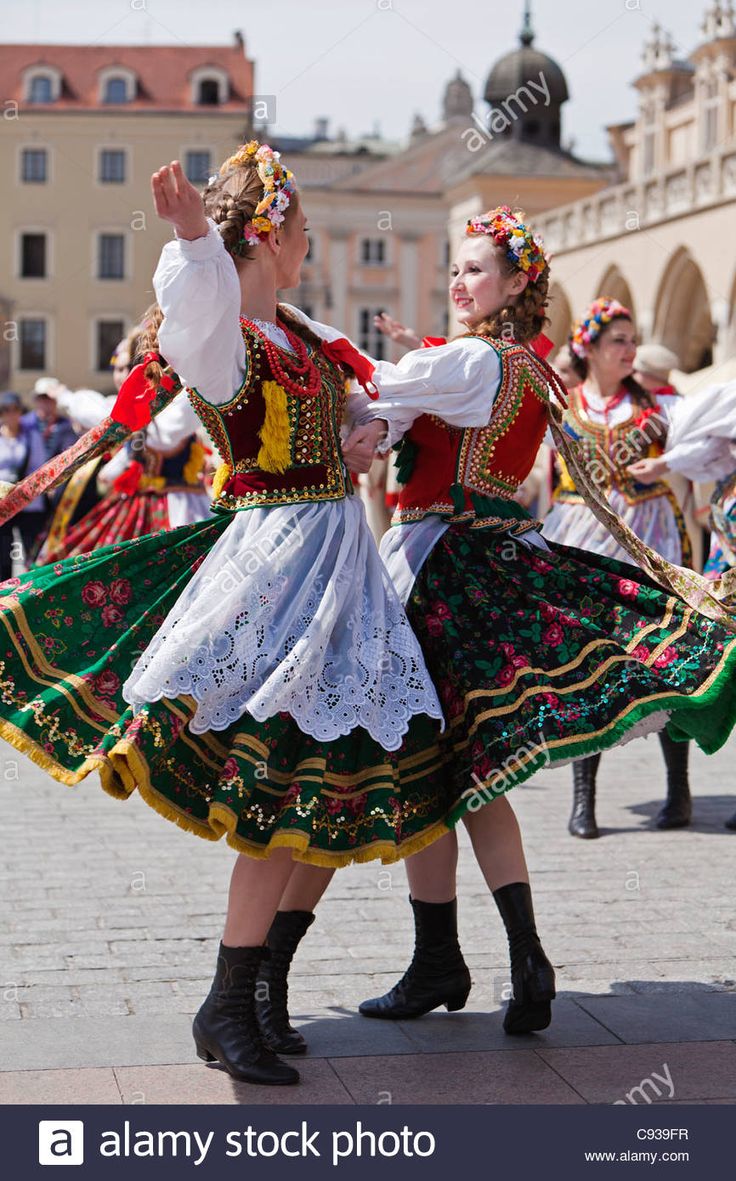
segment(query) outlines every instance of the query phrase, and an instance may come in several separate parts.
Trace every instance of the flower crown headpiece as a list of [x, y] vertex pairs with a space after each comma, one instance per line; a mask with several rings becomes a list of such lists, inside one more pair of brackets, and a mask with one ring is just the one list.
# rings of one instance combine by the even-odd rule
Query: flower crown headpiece
[[530, 282], [534, 282], [549, 265], [541, 237], [532, 233], [526, 225], [509, 207], [504, 205], [484, 214], [475, 216], [468, 220], [466, 228], [466, 235], [485, 234], [491, 236], [496, 244], [505, 249], [507, 259], [529, 276]]
[[576, 356], [582, 359], [586, 358], [590, 346], [597, 338], [605, 327], [614, 319], [619, 317], [631, 320], [631, 314], [628, 308], [615, 299], [606, 297], [600, 297], [593, 302], [582, 317], [574, 323], [569, 340], [569, 344]]
[[258, 245], [273, 229], [283, 224], [285, 212], [296, 189], [294, 174], [285, 166], [280, 163], [280, 154], [268, 145], [253, 140], [240, 146], [237, 151], [222, 164], [219, 171], [221, 176], [230, 170], [254, 161], [264, 189], [263, 196], [256, 207], [253, 216], [244, 226], [243, 235], [231, 252], [240, 255], [245, 247]]

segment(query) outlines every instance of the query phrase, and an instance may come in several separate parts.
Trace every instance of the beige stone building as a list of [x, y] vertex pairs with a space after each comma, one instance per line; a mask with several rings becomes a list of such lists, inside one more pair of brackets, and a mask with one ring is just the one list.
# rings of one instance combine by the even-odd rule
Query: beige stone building
[[[553, 337], [561, 344], [572, 318], [599, 294], [614, 295], [632, 308], [642, 339], [662, 342], [677, 353], [686, 374], [725, 362], [736, 349], [736, 21], [732, 4], [714, 3], [704, 11], [700, 42], [684, 61], [677, 58], [670, 38], [659, 28], [644, 47], [642, 70], [634, 82], [640, 100], [637, 119], [608, 129], [618, 165], [618, 182], [591, 196], [571, 202], [537, 217], [535, 221], [553, 254]], [[716, 381], [718, 368], [707, 372]]]
[[0, 368], [1, 384], [27, 393], [41, 374], [53, 374], [72, 387], [86, 386], [112, 392], [109, 355], [122, 334], [137, 322], [152, 298], [151, 276], [170, 229], [153, 215], [149, 175], [162, 164], [179, 157], [192, 181], [205, 182], [217, 163], [250, 133], [252, 121], [253, 67], [239, 33], [231, 46], [140, 46], [0, 45], [0, 74], [4, 81], [3, 135], [0, 141], [0, 174], [3, 178], [3, 198], [0, 207], [0, 242], [5, 253], [0, 271], [0, 307], [4, 326]]

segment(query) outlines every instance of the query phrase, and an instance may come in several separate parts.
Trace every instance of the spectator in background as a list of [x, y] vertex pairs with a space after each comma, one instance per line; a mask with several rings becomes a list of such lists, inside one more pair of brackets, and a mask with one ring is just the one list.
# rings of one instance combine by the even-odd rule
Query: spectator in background
[[679, 362], [677, 355], [663, 345], [656, 343], [638, 345], [635, 356], [633, 376], [643, 388], [653, 394], [674, 394], [678, 392], [670, 381], [671, 371], [678, 368]]
[[78, 437], [69, 418], [59, 412], [57, 401], [59, 394], [66, 388], [55, 378], [41, 378], [36, 383], [34, 389], [34, 410], [24, 417], [29, 422], [34, 421], [41, 433], [46, 450], [46, 460], [50, 459], [68, 449]]
[[[44, 464], [47, 458], [43, 437], [33, 415], [24, 414], [20, 397], [16, 392], [7, 391], [0, 394], [0, 481], [7, 485], [13, 485]], [[4, 581], [12, 577], [13, 545], [14, 527], [18, 530], [22, 542], [24, 562], [28, 560], [36, 539], [43, 526], [47, 512], [44, 496], [38, 496], [12, 519], [0, 525], [0, 580]]]

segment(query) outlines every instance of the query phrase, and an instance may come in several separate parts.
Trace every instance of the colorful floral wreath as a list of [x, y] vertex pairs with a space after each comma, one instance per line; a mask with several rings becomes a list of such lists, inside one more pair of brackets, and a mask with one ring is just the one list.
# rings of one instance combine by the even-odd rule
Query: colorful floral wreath
[[599, 297], [590, 306], [582, 317], [574, 323], [569, 340], [569, 344], [576, 356], [583, 359], [587, 356], [589, 347], [597, 338], [605, 327], [615, 318], [625, 318], [631, 321], [631, 314], [628, 308], [615, 299], [607, 297]]
[[284, 215], [296, 186], [293, 173], [280, 162], [280, 153], [275, 151], [268, 145], [253, 140], [240, 146], [237, 151], [221, 165], [219, 172], [221, 176], [233, 169], [251, 162], [256, 162], [258, 174], [264, 186], [264, 193], [255, 210], [252, 218], [245, 224], [243, 235], [233, 249], [233, 253], [240, 254], [245, 247], [258, 245], [271, 232], [272, 228], [280, 226], [284, 220]]
[[496, 244], [505, 248], [507, 259], [529, 276], [529, 281], [534, 282], [550, 264], [543, 248], [543, 242], [540, 236], [534, 234], [510, 207], [504, 205], [484, 214], [475, 216], [467, 221], [466, 235], [481, 234], [490, 235]]

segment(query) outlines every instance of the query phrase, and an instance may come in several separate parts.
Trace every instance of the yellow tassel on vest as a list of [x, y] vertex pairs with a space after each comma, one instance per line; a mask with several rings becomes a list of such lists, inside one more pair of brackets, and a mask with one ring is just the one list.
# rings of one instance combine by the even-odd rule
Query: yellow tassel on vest
[[221, 462], [218, 466], [213, 477], [212, 494], [213, 500], [217, 500], [220, 495], [225, 484], [232, 474], [233, 471], [232, 466], [225, 462]]
[[266, 410], [264, 423], [259, 433], [262, 444], [257, 457], [257, 464], [262, 470], [274, 473], [283, 473], [291, 466], [291, 449], [290, 445], [291, 427], [288, 412], [286, 390], [274, 381], [267, 381], [263, 383], [262, 390]]

